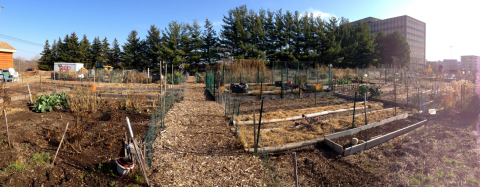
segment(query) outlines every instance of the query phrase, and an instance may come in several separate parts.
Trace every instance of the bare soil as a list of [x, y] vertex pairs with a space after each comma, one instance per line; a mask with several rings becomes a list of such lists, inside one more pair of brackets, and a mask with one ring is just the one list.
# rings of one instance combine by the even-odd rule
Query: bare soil
[[[143, 140], [144, 135], [150, 124], [150, 115], [135, 113], [130, 111], [110, 109], [103, 112], [86, 113], [79, 129], [75, 128], [75, 118], [72, 112], [64, 109], [57, 109], [51, 112], [39, 113], [30, 110], [29, 105], [26, 101], [17, 101], [9, 103], [7, 109], [11, 111], [8, 116], [8, 124], [10, 146], [9, 148], [5, 125], [0, 126], [0, 170], [0, 184], [7, 186], [108, 186], [112, 181], [116, 182], [117, 178], [115, 159], [123, 155], [123, 137], [127, 127], [123, 120], [126, 116], [130, 117], [133, 130], [139, 141]], [[67, 122], [69, 126], [65, 140], [55, 161], [55, 165], [51, 166], [54, 154], [59, 144]], [[133, 176], [141, 176], [137, 174], [132, 174], [133, 177], [126, 177], [116, 183], [121, 185], [132, 184], [140, 184], [144, 181], [135, 181]], [[34, 159], [35, 155], [41, 153], [49, 154], [44, 163]], [[74, 138], [76, 134], [83, 134], [83, 138], [79, 139]], [[3, 114], [0, 121], [5, 121]]]
[[367, 130], [364, 130], [354, 134], [348, 135], [333, 139], [334, 142], [344, 147], [344, 149], [352, 146], [351, 142], [352, 138], [356, 138], [360, 141], [368, 141], [375, 138], [375, 137], [385, 135], [387, 134], [414, 124], [420, 121], [421, 120], [413, 119], [401, 119], [403, 120], [399, 120], [391, 122], [385, 125], [383, 125], [371, 128]]
[[293, 186], [293, 168], [291, 151], [295, 151], [297, 155], [298, 173], [300, 186], [436, 186], [479, 186], [480, 172], [477, 139], [477, 117], [465, 115], [454, 111], [440, 111], [434, 116], [429, 118], [424, 127], [418, 129], [405, 136], [400, 137], [368, 150], [363, 151], [350, 156], [344, 157], [338, 155], [329, 147], [322, 143], [304, 148], [269, 156], [267, 169], [266, 180], [271, 186]]

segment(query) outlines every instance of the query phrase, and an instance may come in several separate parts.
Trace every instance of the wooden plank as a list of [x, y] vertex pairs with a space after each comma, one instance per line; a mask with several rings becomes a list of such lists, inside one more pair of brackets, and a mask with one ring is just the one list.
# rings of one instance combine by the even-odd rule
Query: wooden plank
[[340, 145], [327, 138], [324, 141], [324, 142], [338, 153], [341, 154], [343, 153], [343, 147]]
[[[393, 121], [407, 118], [408, 116], [408, 114], [401, 114], [396, 116], [382, 120], [379, 122], [377, 122], [362, 126], [352, 129], [336, 133], [325, 136], [325, 138], [332, 139], [348, 135], [354, 134], [363, 130], [364, 130], [368, 129], [374, 126], [379, 126], [387, 123]], [[363, 115], [362, 113], [361, 115]]]
[[422, 121], [409, 126], [393, 132], [387, 134], [368, 141], [349, 148], [345, 149], [344, 156], [352, 155], [353, 154], [359, 152], [363, 150], [369, 149], [388, 141], [391, 139], [401, 135], [409, 132], [423, 125], [423, 123], [427, 121], [426, 119]]
[[425, 120], [409, 126], [396, 131], [392, 132], [380, 137], [371, 140], [365, 143], [367, 143], [366, 149], [368, 149], [376, 146], [393, 138], [409, 132], [413, 130], [422, 125], [426, 120]]
[[[324, 137], [319, 137], [314, 139], [301, 142], [290, 143], [278, 146], [272, 147], [259, 148], [257, 152], [262, 153], [263, 153], [264, 148], [266, 153], [271, 153], [285, 151], [287, 150], [301, 147], [315, 144], [324, 140]], [[249, 148], [244, 150], [247, 152], [252, 153], [254, 152], [254, 148]]]

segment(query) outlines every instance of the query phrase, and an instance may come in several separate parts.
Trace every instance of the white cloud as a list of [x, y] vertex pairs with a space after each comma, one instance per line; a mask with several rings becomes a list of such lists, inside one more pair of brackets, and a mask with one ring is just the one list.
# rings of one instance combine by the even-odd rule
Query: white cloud
[[212, 24], [214, 26], [220, 26], [222, 23], [223, 25], [223, 21], [213, 21]]
[[[335, 15], [328, 13], [323, 12], [319, 10], [314, 9], [311, 7], [305, 11], [309, 14], [313, 14], [314, 17], [320, 16], [322, 19], [330, 17], [336, 17]], [[301, 16], [304, 16], [305, 14], [306, 13], [302, 13]]]

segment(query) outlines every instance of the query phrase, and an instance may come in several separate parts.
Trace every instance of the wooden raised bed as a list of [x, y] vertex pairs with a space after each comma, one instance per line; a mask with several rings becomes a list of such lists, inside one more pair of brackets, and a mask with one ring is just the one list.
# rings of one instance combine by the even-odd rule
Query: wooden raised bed
[[[370, 124], [368, 125], [334, 134], [325, 137], [325, 144], [326, 144], [338, 153], [344, 156], [348, 156], [361, 151], [372, 148], [391, 139], [407, 133], [423, 125], [427, 120], [425, 119], [421, 119], [422, 121], [416, 123], [408, 126], [404, 128], [386, 134], [372, 139], [367, 141], [345, 149], [340, 145], [331, 140], [340, 137], [357, 133], [363, 130], [366, 130], [373, 127], [373, 126], [377, 127], [393, 121], [391, 117], [390, 119], [383, 120], [379, 122]], [[392, 118], [398, 118], [395, 120], [405, 119], [405, 114], [403, 114]], [[419, 119], [421, 118], [411, 117], [409, 118]]]
[[[299, 142], [289, 143], [277, 146], [272, 146], [268, 147], [260, 148], [256, 151], [261, 152], [266, 151], [264, 152], [270, 153], [279, 152], [311, 145], [321, 142], [328, 138], [329, 139], [330, 139], [356, 133], [357, 132], [370, 128], [375, 125], [380, 125], [397, 120], [404, 119], [408, 117], [408, 114], [401, 114], [396, 116], [385, 119], [378, 122], [363, 126], [348, 130], [328, 135], [305, 141]], [[245, 151], [250, 153], [254, 153], [254, 148], [249, 148], [245, 149]], [[237, 137], [242, 138], [239, 134], [239, 132], [236, 132]], [[343, 149], [340, 145], [336, 144], [342, 149], [342, 153], [343, 153]], [[358, 114], [361, 115], [365, 115], [363, 114]], [[326, 141], [327, 145], [329, 144]], [[333, 148], [333, 144], [331, 147]], [[233, 127], [232, 132], [234, 129]]]

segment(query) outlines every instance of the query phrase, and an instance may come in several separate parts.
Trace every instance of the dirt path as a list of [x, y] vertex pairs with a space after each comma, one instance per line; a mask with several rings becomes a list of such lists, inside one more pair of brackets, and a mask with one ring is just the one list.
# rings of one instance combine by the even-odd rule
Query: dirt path
[[191, 76], [187, 82], [186, 98], [180, 103], [176, 103], [166, 116], [166, 127], [159, 136], [154, 145], [155, 153], [151, 170], [151, 174], [149, 178], [155, 186], [260, 186], [262, 182], [263, 170], [261, 159], [245, 154], [241, 146], [230, 131], [231, 127], [225, 117], [223, 107], [219, 104], [208, 100], [202, 84], [194, 84], [195, 78]]

